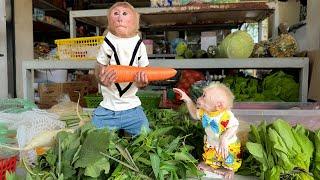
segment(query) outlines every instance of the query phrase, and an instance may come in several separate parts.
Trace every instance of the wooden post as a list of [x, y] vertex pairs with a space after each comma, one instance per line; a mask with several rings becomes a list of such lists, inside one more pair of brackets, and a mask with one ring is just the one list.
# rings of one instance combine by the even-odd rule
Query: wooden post
[[306, 28], [307, 34], [306, 32], [307, 38], [307, 45], [309, 50], [315, 50], [320, 48], [320, 20], [319, 22], [320, 13], [319, 9], [320, 5], [320, 1], [318, 0], [309, 0], [307, 6], [307, 24]]
[[32, 5], [32, 1], [30, 0], [14, 0], [14, 8], [15, 38], [15, 48], [16, 70], [16, 86], [17, 94], [18, 98], [23, 96], [22, 85], [23, 84], [22, 77], [22, 61], [27, 60], [33, 59], [33, 26]]

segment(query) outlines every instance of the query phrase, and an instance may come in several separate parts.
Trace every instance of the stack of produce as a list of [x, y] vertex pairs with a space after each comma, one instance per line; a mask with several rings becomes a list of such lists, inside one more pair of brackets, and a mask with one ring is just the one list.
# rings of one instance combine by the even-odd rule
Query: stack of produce
[[269, 46], [268, 50], [273, 57], [291, 57], [295, 54], [298, 49], [298, 45], [294, 37], [288, 34], [281, 34], [281, 35], [274, 40], [274, 41], [269, 44]]
[[297, 41], [294, 38], [294, 37], [289, 34], [281, 34], [281, 35], [277, 37], [273, 40], [267, 41], [262, 41], [258, 43], [255, 44], [254, 47], [251, 57], [276, 57], [280, 58], [285, 57], [291, 57], [295, 55], [297, 53], [298, 47]]
[[187, 44], [183, 41], [182, 41], [180, 42], [179, 42], [175, 50], [177, 56], [174, 58], [179, 59], [183, 59], [200, 58], [212, 58], [214, 55], [212, 51], [213, 51], [213, 47], [212, 46], [208, 48], [208, 51], [202, 50], [201, 49], [194, 51], [192, 49], [188, 48]]
[[268, 57], [269, 55], [268, 47], [269, 43], [268, 41], [262, 41], [260, 42], [255, 44], [253, 50], [252, 55], [251, 53], [251, 57], [257, 58], [264, 57]]
[[223, 83], [230, 87], [235, 97], [236, 101], [262, 101], [262, 96], [259, 90], [260, 90], [259, 84], [259, 80], [250, 76], [245, 77], [235, 75], [237, 76], [227, 76], [223, 81]]
[[34, 45], [34, 58], [36, 59], [40, 58], [44, 58], [47, 57], [50, 51], [50, 48], [48, 44], [43, 42], [36, 42]]
[[278, 72], [272, 74], [268, 76], [263, 79], [262, 85], [264, 96], [269, 98], [273, 97], [277, 97], [284, 101], [291, 102], [297, 102], [299, 97], [299, 84], [295, 82], [294, 77], [290, 75], [286, 74], [282, 71], [278, 71]]
[[184, 179], [188, 177], [199, 177], [200, 173], [196, 168], [197, 160], [189, 153], [194, 147], [184, 144], [185, 136], [174, 136], [168, 133], [174, 131], [172, 127], [159, 128], [149, 133], [143, 133], [136, 138], [119, 138], [117, 134], [106, 129], [96, 129], [90, 124], [86, 124], [79, 129], [74, 133], [62, 131], [57, 134], [56, 141], [53, 147], [47, 151], [44, 155], [40, 156], [37, 165], [27, 174], [28, 178], [44, 178], [73, 179], [76, 177], [82, 179], [92, 178], [97, 179]]
[[245, 155], [242, 166], [239, 170], [238, 174], [260, 176], [261, 179], [292, 179], [311, 180], [320, 178], [319, 173], [320, 172], [319, 155], [320, 150], [319, 145], [320, 140], [319, 131], [314, 132], [308, 131], [298, 124], [296, 127], [292, 127], [284, 120], [279, 119], [268, 125], [264, 122], [257, 126], [251, 126], [251, 130], [249, 133], [249, 140], [246, 144]]
[[236, 101], [274, 101], [297, 102], [299, 99], [299, 84], [295, 80], [293, 76], [287, 74], [282, 71], [278, 71], [267, 76], [261, 80], [250, 76], [227, 76], [222, 82], [230, 87], [235, 96]]
[[82, 121], [82, 123], [89, 121], [91, 119], [89, 114], [84, 112], [83, 111], [82, 107], [78, 104], [69, 100], [58, 103], [47, 110], [48, 112], [57, 114], [59, 117], [57, 118], [61, 121], [65, 122], [66, 127], [69, 128], [73, 128], [79, 126], [80, 121]]

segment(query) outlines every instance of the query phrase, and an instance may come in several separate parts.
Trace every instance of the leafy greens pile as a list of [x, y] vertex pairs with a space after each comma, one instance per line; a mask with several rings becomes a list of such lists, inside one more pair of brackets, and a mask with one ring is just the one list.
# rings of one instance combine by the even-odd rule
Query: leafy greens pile
[[[136, 138], [126, 137], [119, 138], [118, 133], [113, 132], [106, 129], [96, 129], [91, 124], [87, 124], [79, 129], [75, 133], [65, 132], [60, 132], [57, 137], [55, 146], [48, 150], [47, 153], [39, 157], [37, 166], [31, 170], [28, 175], [27, 179], [80, 179], [179, 179], [184, 179], [188, 177], [198, 177], [202, 175], [198, 170], [196, 166], [198, 162], [191, 154], [195, 147], [188, 145], [187, 139], [189, 139], [188, 131], [199, 125], [191, 122], [190, 124], [189, 119], [180, 119], [183, 113], [187, 117], [184, 110], [182, 114], [172, 110], [157, 110], [146, 112], [149, 117], [151, 126], [154, 130], [148, 133], [143, 133]], [[177, 123], [179, 121], [186, 126], [168, 126], [171, 124]], [[196, 141], [202, 143], [203, 135]]]
[[251, 175], [260, 176], [261, 179], [273, 180], [284, 179], [298, 179], [305, 180], [320, 179], [320, 151], [320, 131], [314, 133], [309, 131], [298, 125], [296, 127], [292, 127], [284, 120], [279, 119], [268, 125], [264, 122], [257, 126], [251, 126], [251, 130], [249, 134], [249, 139], [246, 145], [246, 147], [243, 164], [238, 173], [244, 175]]
[[277, 71], [267, 76], [261, 80], [250, 76], [242, 77], [244, 76], [227, 76], [223, 81], [223, 83], [230, 87], [235, 96], [236, 101], [278, 101], [293, 102], [297, 102], [299, 98], [299, 84], [295, 80], [293, 76], [287, 74], [282, 71]]

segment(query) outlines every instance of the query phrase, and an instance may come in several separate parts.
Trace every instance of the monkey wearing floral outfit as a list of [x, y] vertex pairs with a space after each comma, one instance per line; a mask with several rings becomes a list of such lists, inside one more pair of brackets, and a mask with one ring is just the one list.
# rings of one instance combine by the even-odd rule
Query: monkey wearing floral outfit
[[240, 151], [241, 145], [236, 135], [239, 124], [239, 122], [230, 110], [233, 104], [234, 96], [228, 87], [220, 83], [212, 83], [203, 89], [203, 95], [197, 99], [197, 104], [195, 105], [189, 96], [184, 92], [178, 88], [174, 88], [174, 91], [180, 95], [182, 100], [186, 103], [191, 117], [202, 121], [202, 125], [205, 131], [203, 161], [197, 166], [200, 170], [213, 172], [223, 176], [227, 179], [234, 179], [234, 172], [238, 170], [241, 165], [242, 159], [241, 161]]

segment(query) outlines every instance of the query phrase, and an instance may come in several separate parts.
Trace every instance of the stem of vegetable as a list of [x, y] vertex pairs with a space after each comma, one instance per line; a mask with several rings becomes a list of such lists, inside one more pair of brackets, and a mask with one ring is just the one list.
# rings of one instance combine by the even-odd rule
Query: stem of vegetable
[[58, 174], [57, 172], [59, 178], [61, 171], [61, 141], [59, 137], [58, 139], [58, 168], [57, 166], [58, 170]]
[[128, 164], [121, 161], [113, 157], [108, 155], [101, 152], [100, 151], [101, 154], [119, 163], [123, 165], [136, 172], [139, 172], [139, 170], [134, 168], [135, 167], [132, 167]]

